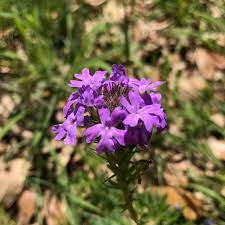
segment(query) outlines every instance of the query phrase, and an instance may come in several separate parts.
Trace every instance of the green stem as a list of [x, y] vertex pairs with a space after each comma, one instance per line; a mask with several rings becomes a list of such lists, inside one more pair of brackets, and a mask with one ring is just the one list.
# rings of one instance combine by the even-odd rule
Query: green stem
[[[140, 225], [140, 224], [137, 213], [134, 208], [133, 205], [134, 198], [133, 197], [134, 192], [136, 185], [136, 180], [131, 177], [132, 176], [131, 169], [133, 165], [131, 162], [131, 159], [135, 152], [135, 150], [133, 149], [125, 149], [123, 150], [118, 151], [113, 155], [107, 155], [107, 160], [109, 164], [109, 168], [111, 169], [114, 174], [114, 176], [112, 176], [116, 178], [116, 184], [122, 192], [124, 199], [124, 204], [125, 208], [129, 213], [132, 220], [138, 225]], [[109, 180], [111, 179], [110, 177]]]
[[126, 207], [129, 212], [130, 216], [134, 222], [138, 225], [139, 225], [138, 216], [136, 211], [135, 210], [133, 206], [133, 202], [132, 193], [127, 193], [128, 190], [124, 189], [122, 189], [123, 195], [125, 199], [125, 203]]
[[138, 218], [137, 214], [134, 208], [133, 207], [132, 203], [130, 203], [128, 207], [128, 210], [132, 219], [134, 220], [137, 225], [139, 225], [140, 224]]

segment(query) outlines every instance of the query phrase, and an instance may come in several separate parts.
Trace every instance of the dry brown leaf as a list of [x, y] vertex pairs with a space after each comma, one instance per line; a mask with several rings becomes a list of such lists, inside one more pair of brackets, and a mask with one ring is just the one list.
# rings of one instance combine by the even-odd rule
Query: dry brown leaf
[[29, 223], [31, 219], [34, 215], [35, 214], [36, 202], [36, 193], [30, 190], [25, 190], [20, 197], [17, 204], [18, 205], [18, 209], [17, 224], [20, 225], [25, 225], [29, 224]]
[[161, 187], [154, 187], [151, 189], [155, 192], [157, 192], [160, 194], [166, 194], [167, 196], [167, 203], [172, 206], [174, 207], [178, 207], [183, 209], [183, 214], [187, 220], [195, 220], [200, 216], [203, 203], [202, 202], [202, 201], [197, 198], [190, 192], [188, 192], [183, 189], [173, 187], [169, 186], [165, 186]]
[[159, 69], [159, 68], [148, 66], [145, 65], [144, 68], [144, 74], [145, 76], [150, 78], [150, 80], [155, 81], [157, 81], [161, 79], [160, 74], [161, 73]]
[[149, 24], [149, 32], [153, 32], [162, 30], [168, 27], [169, 26], [169, 22], [168, 21], [164, 21], [158, 22], [160, 21], [151, 21]]
[[180, 98], [184, 100], [189, 100], [197, 97], [199, 93], [199, 91], [205, 88], [207, 84], [206, 83], [206, 82], [201, 75], [199, 75], [198, 71], [194, 70], [195, 71], [185, 71], [182, 75], [178, 82], [178, 86], [179, 90]]
[[219, 140], [213, 137], [210, 137], [207, 142], [212, 152], [215, 156], [217, 158], [221, 160], [224, 160], [225, 162], [225, 140]]
[[42, 212], [42, 216], [45, 218], [47, 225], [63, 225], [67, 224], [67, 219], [66, 219], [64, 211], [65, 211], [64, 206], [56, 196], [51, 194], [49, 191], [47, 191], [44, 196], [44, 202]]
[[187, 176], [185, 176], [184, 172], [181, 170], [177, 170], [176, 166], [174, 169], [174, 164], [169, 165], [169, 163], [166, 167], [166, 169], [164, 173], [164, 179], [165, 179], [167, 184], [169, 185], [178, 186], [187, 186], [188, 182], [188, 180]]
[[21, 44], [22, 43], [18, 43], [17, 46], [17, 55], [23, 62], [27, 62], [28, 61], [28, 57], [26, 52], [24, 48]]
[[[176, 76], [179, 71], [184, 71], [186, 67], [186, 65], [184, 61], [183, 62], [179, 54], [172, 54], [169, 52], [164, 50], [164, 55], [169, 58], [169, 60], [173, 66], [172, 65], [171, 72], [169, 74], [168, 82], [168, 86], [170, 90], [174, 90], [176, 86], [176, 81], [177, 77]], [[161, 64], [163, 63], [162, 61]]]
[[147, 22], [142, 19], [138, 19], [140, 20], [137, 20], [136, 25], [132, 27], [132, 29], [133, 39], [137, 42], [139, 42], [145, 40], [146, 42], [144, 47], [145, 51], [151, 51], [161, 46], [165, 46], [166, 42], [166, 38], [162, 35], [161, 35], [160, 31], [164, 29], [169, 25], [168, 21], [164, 21], [160, 22], [156, 21]]
[[221, 70], [225, 69], [225, 57], [221, 55], [215, 53], [211, 53], [211, 57], [214, 63], [215, 67]]
[[0, 30], [0, 39], [6, 38], [6, 37], [10, 35], [11, 29], [3, 29], [5, 30], [1, 29]]
[[84, 2], [89, 5], [95, 7], [99, 6], [100, 5], [106, 1], [107, 0], [85, 0]]
[[225, 45], [225, 35], [220, 33], [217, 35], [216, 36], [216, 43], [221, 46], [224, 47]]
[[177, 124], [170, 124], [169, 129], [169, 133], [177, 136], [182, 136], [182, 133], [179, 125]]
[[225, 69], [225, 57], [216, 53], [209, 52], [208, 50], [201, 48], [197, 48], [194, 53], [190, 55], [190, 60], [197, 65], [198, 68], [200, 73], [207, 79], [216, 79], [215, 74], [218, 71], [216, 70], [221, 70]]
[[136, 35], [138, 35], [139, 38], [136, 36], [137, 40], [145, 39], [149, 37], [155, 36], [157, 32], [162, 30], [168, 27], [169, 25], [168, 21], [165, 21], [159, 22], [155, 20], [150, 22], [143, 21], [142, 19], [137, 21], [137, 26], [134, 28], [137, 28], [133, 31], [136, 31]]
[[122, 4], [119, 4], [118, 1], [114, 0], [110, 0], [109, 2], [108, 0], [103, 10], [103, 20], [104, 20], [111, 23], [117, 23], [121, 21], [124, 17], [124, 10]]
[[5, 144], [4, 143], [0, 143], [0, 154], [4, 153], [7, 149], [8, 146]]
[[62, 149], [62, 150], [59, 155], [59, 158], [62, 166], [66, 166], [70, 159], [71, 155], [74, 150], [75, 149], [71, 146], [67, 145], [68, 146], [64, 146]]
[[28, 173], [29, 167], [29, 163], [23, 159], [22, 158], [18, 158], [10, 161], [6, 163], [1, 159], [0, 162], [0, 181], [1, 185], [0, 192], [0, 202], [5, 208], [9, 208], [16, 200], [19, 194], [22, 190], [24, 185], [24, 182]]
[[[8, 118], [10, 114], [13, 110], [15, 106], [15, 102], [13, 100], [11, 96], [7, 95], [2, 95], [0, 99], [0, 118], [6, 119], [7, 118]], [[0, 120], [1, 122], [1, 119]]]
[[223, 10], [223, 5], [217, 4], [212, 4], [214, 5], [210, 5], [209, 10], [210, 8], [211, 13], [214, 18], [220, 18], [223, 16], [223, 12], [222, 8]]
[[184, 156], [185, 158], [184, 154], [180, 153], [173, 154], [172, 152], [173, 155], [171, 159], [172, 159], [172, 161], [177, 163], [182, 161], [183, 159], [184, 161]]
[[32, 139], [33, 135], [33, 132], [29, 130], [23, 130], [22, 133], [22, 137], [24, 140], [28, 140], [28, 141]]
[[221, 193], [225, 198], [225, 186], [224, 186], [221, 191]]
[[214, 123], [220, 127], [224, 127], [225, 125], [225, 118], [222, 114], [218, 113], [211, 115], [210, 118]]
[[3, 73], [1, 74], [5, 73], [9, 73], [11, 69], [9, 67], [5, 66], [0, 66], [0, 73]]
[[188, 182], [188, 179], [186, 173], [191, 170], [196, 176], [199, 175], [200, 175], [200, 171], [192, 164], [189, 162], [191, 161], [183, 160], [180, 162], [167, 163], [166, 168], [164, 174], [164, 178], [167, 184], [173, 186], [187, 186]]

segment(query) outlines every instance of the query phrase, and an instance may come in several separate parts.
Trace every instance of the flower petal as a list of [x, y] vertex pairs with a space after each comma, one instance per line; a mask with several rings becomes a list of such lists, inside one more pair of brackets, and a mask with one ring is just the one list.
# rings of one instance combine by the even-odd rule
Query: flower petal
[[109, 135], [104, 135], [99, 142], [97, 146], [96, 151], [99, 155], [100, 154], [104, 152], [106, 152], [110, 153], [110, 154], [115, 152], [115, 144], [112, 139], [107, 136]]
[[156, 81], [152, 83], [148, 86], [147, 90], [151, 91], [155, 91], [158, 86], [160, 86], [166, 82], [164, 81]]
[[99, 106], [103, 105], [104, 103], [104, 97], [105, 96], [102, 95], [98, 96], [98, 97], [94, 99], [94, 105]]
[[157, 129], [158, 133], [161, 133], [165, 128], [166, 130], [167, 125], [166, 116], [167, 115], [163, 112], [160, 118], [160, 120], [158, 124], [157, 125]]
[[67, 102], [63, 109], [64, 118], [65, 117], [69, 116], [68, 115], [72, 105], [76, 102], [78, 97], [78, 93], [72, 93], [69, 97]]
[[132, 106], [137, 110], [139, 109], [141, 104], [144, 104], [144, 100], [141, 98], [140, 94], [136, 92], [130, 91], [128, 95], [129, 95], [129, 99], [131, 103]]
[[93, 126], [86, 129], [86, 132], [85, 130], [84, 134], [86, 137], [86, 142], [89, 143], [101, 135], [102, 130], [103, 132], [104, 126], [101, 124], [97, 124]]
[[85, 81], [90, 79], [91, 78], [93, 77], [91, 76], [88, 68], [85, 68], [83, 69], [81, 74], [74, 74], [74, 77], [82, 81]]
[[82, 81], [74, 80], [70, 80], [70, 83], [68, 84], [70, 87], [74, 87], [79, 88], [83, 86], [83, 82]]
[[84, 114], [86, 110], [84, 106], [79, 106], [76, 112], [75, 116], [77, 123], [77, 125], [82, 126], [84, 125]]
[[133, 78], [129, 78], [129, 83], [130, 87], [135, 88], [137, 88], [139, 84], [140, 81], [137, 79]]
[[82, 73], [80, 74], [74, 74], [74, 77], [80, 80], [82, 80]]
[[73, 145], [75, 145], [77, 141], [76, 139], [77, 129], [76, 124], [74, 124], [67, 127], [67, 132], [66, 136], [64, 140], [64, 144]]
[[115, 81], [121, 81], [123, 84], [123, 81], [128, 82], [128, 80], [125, 67], [124, 66], [120, 64], [120, 65], [113, 64], [112, 67], [112, 72], [110, 76], [110, 80]]
[[144, 113], [142, 113], [140, 117], [143, 122], [145, 127], [147, 131], [151, 132], [154, 125], [156, 125], [159, 120], [158, 119], [156, 116], [152, 116], [148, 114]]
[[124, 106], [129, 113], [134, 113], [134, 109], [133, 108], [128, 101], [123, 95], [120, 100], [121, 105]]
[[111, 123], [112, 125], [116, 125], [123, 121], [127, 115], [127, 112], [120, 107], [116, 107], [111, 114]]
[[103, 108], [100, 108], [98, 111], [101, 122], [102, 123], [104, 124], [110, 120], [110, 112], [109, 108], [105, 108], [107, 107]]
[[82, 80], [87, 80], [91, 78], [92, 78], [92, 75], [91, 77], [90, 72], [88, 68], [84, 68], [82, 71]]
[[93, 79], [99, 81], [103, 81], [103, 79], [104, 79], [107, 72], [105, 71], [96, 71], [93, 76]]
[[150, 80], [145, 78], [141, 78], [139, 84], [141, 85], [139, 86], [144, 85], [146, 85], [144, 86], [149, 85], [150, 81]]
[[125, 119], [124, 121], [123, 119], [123, 123], [126, 125], [130, 125], [128, 126], [133, 127], [137, 126], [139, 120], [139, 116], [137, 114], [133, 113], [131, 114], [129, 114]]
[[57, 124], [59, 125], [54, 125], [52, 128], [52, 132], [57, 134], [56, 135], [54, 138], [56, 140], [61, 140], [66, 134], [66, 133], [65, 129], [64, 129], [62, 124]]
[[143, 107], [139, 110], [139, 113], [149, 113], [157, 115], [159, 115], [163, 113], [163, 109], [162, 109], [160, 104], [154, 104], [150, 105], [147, 105]]
[[138, 128], [136, 127], [128, 127], [127, 131], [125, 135], [125, 141], [126, 145], [134, 145], [138, 144], [139, 137], [138, 132]]
[[151, 93], [150, 96], [153, 104], [160, 104], [161, 100], [161, 94], [159, 93]]
[[118, 142], [119, 144], [125, 146], [125, 138], [124, 140], [125, 136], [126, 130], [116, 129], [118, 128], [113, 127], [112, 129], [111, 127], [111, 131], [113, 135], [113, 136]]

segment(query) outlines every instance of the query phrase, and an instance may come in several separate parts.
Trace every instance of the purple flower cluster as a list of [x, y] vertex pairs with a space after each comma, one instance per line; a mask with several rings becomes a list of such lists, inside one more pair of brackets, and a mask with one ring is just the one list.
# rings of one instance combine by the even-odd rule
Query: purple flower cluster
[[92, 76], [87, 68], [83, 69], [82, 74], [74, 74], [75, 80], [71, 80], [69, 86], [78, 89], [71, 94], [64, 108], [64, 113], [65, 121], [61, 124], [53, 126], [52, 131], [56, 134], [55, 139], [58, 140], [64, 139], [64, 144], [76, 144], [77, 127], [86, 127], [85, 134], [87, 143], [96, 142], [97, 144], [96, 150], [98, 154], [105, 152], [112, 153], [120, 148], [137, 145], [143, 148], [147, 146], [154, 127], [155, 127], [158, 133], [162, 132], [166, 127], [166, 116], [161, 104], [161, 95], [155, 89], [164, 83], [160, 81], [152, 82], [144, 78], [139, 79], [130, 78], [127, 76], [125, 68], [121, 65], [113, 65], [111, 75], [107, 78], [106, 71], [96, 71]]

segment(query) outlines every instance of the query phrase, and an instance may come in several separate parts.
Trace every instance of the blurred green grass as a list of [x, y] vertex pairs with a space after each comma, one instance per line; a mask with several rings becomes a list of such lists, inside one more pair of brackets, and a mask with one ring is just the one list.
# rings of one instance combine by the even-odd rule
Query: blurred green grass
[[[52, 148], [50, 127], [57, 122], [55, 116], [59, 108], [59, 102], [64, 101], [70, 91], [67, 85], [73, 73], [78, 72], [84, 67], [88, 67], [93, 70], [100, 68], [110, 70], [111, 63], [124, 63], [134, 74], [142, 74], [146, 65], [156, 67], [153, 59], [159, 59], [157, 52], [151, 52], [151, 60], [145, 60], [143, 56], [138, 57], [137, 52], [145, 50], [142, 43], [137, 43], [130, 33], [139, 15], [134, 13], [126, 16], [124, 20], [112, 23], [104, 20], [103, 9], [107, 1], [97, 7], [93, 7], [83, 1], [76, 2], [71, 0], [64, 1], [58, 0], [53, 1], [1, 0], [0, 5], [0, 25], [2, 36], [0, 43], [0, 66], [7, 68], [7, 72], [1, 73], [0, 94], [9, 94], [16, 103], [8, 119], [4, 120], [0, 130], [0, 140], [9, 144], [12, 137], [16, 139], [17, 145], [12, 145], [5, 159], [9, 160], [21, 154], [32, 162], [32, 174], [27, 179], [26, 186], [33, 189], [42, 196], [43, 190], [48, 189], [60, 197], [67, 207], [67, 218], [70, 224], [130, 224], [129, 220], [121, 216], [121, 210], [115, 209], [115, 205], [119, 205], [120, 197], [115, 191], [109, 190], [102, 184], [104, 177], [97, 170], [103, 162], [86, 149], [78, 146], [74, 151], [82, 156], [80, 161], [84, 165], [88, 164], [95, 177], [92, 181], [81, 167], [72, 173], [70, 168], [62, 166], [56, 149]], [[224, 163], [216, 159], [206, 144], [202, 140], [214, 135], [220, 139], [225, 139], [225, 131], [210, 120], [213, 107], [225, 116], [225, 101], [216, 100], [213, 95], [215, 88], [219, 85], [223, 90], [224, 80], [218, 84], [216, 81], [207, 81], [207, 87], [202, 90], [197, 98], [185, 101], [181, 98], [177, 89], [172, 91], [166, 86], [162, 88], [169, 124], [175, 123], [180, 117], [182, 121], [182, 136], [178, 136], [166, 131], [162, 137], [152, 136], [152, 148], [161, 149], [155, 157], [157, 164], [157, 173], [153, 179], [158, 184], [163, 184], [163, 172], [169, 155], [180, 153], [184, 154], [187, 159], [199, 165], [202, 170], [206, 170], [206, 161], [213, 163], [219, 178], [204, 177], [193, 181], [188, 188], [201, 192], [211, 199], [217, 212], [215, 215], [207, 215], [195, 223], [202, 224], [206, 216], [213, 217], [217, 224], [223, 224], [225, 199], [220, 193], [224, 185]], [[169, 26], [162, 32], [168, 39], [172, 38], [177, 42], [173, 50], [176, 54], [181, 55], [183, 50], [200, 46], [221, 54], [225, 55], [225, 48], [217, 45], [213, 35], [224, 32], [225, 12], [219, 18], [213, 17], [209, 8], [214, 5], [225, 11], [225, 5], [223, 1], [217, 1], [173, 0], [169, 1], [155, 0], [151, 11], [143, 15], [143, 20], [152, 21], [169, 21]], [[148, 207], [148, 213], [143, 217], [146, 221], [154, 221], [149, 224], [192, 224], [183, 218], [180, 212], [169, 208], [164, 198], [145, 194], [141, 196], [137, 207]], [[170, 71], [174, 67], [173, 62], [161, 55], [163, 63], [160, 67], [161, 80], [168, 80]], [[28, 141], [19, 136], [14, 137], [12, 129], [15, 124], [33, 133], [32, 139]], [[54, 164], [54, 169], [49, 169], [46, 158], [42, 151], [43, 147], [48, 149], [48, 156]], [[124, 6], [132, 5], [135, 9], [137, 2], [133, 1], [124, 1]], [[90, 31], [86, 29], [88, 22], [95, 22]], [[111, 29], [117, 29], [115, 37], [111, 35]], [[152, 205], [158, 209], [156, 213], [151, 212]], [[181, 74], [177, 73], [176, 80], [178, 81]], [[20, 149], [25, 149], [26, 153], [22, 154]], [[166, 103], [173, 101], [173, 106]]]

